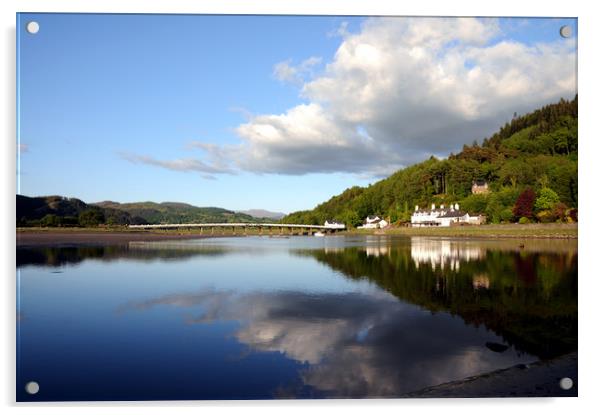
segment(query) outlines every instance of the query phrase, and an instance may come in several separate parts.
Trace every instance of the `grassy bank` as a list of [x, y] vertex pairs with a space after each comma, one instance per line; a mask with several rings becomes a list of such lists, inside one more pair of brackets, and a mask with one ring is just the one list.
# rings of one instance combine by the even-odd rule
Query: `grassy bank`
[[390, 227], [385, 229], [373, 230], [364, 230], [354, 229], [345, 232], [348, 234], [374, 234], [395, 235], [418, 236], [428, 236], [490, 238], [547, 238], [570, 239], [577, 239], [578, 235], [578, 228], [577, 224], [570, 224], [552, 223], [550, 224], [496, 224], [476, 226], [429, 227], [422, 228], [404, 227]]
[[[391, 235], [424, 236], [500, 238], [543, 238], [576, 239], [578, 235], [578, 224], [568, 224], [552, 223], [550, 224], [497, 224], [474, 226], [433, 227], [423, 228], [401, 227], [391, 227], [386, 229], [372, 230], [364, 230], [354, 229], [343, 232], [343, 234], [364, 234], [368, 235], [377, 234]], [[78, 234], [105, 233], [159, 234], [184, 235], [200, 235], [200, 229], [160, 229], [150, 230], [130, 229], [126, 227], [99, 227], [81, 228], [58, 227], [52, 228], [28, 227], [26, 228], [17, 228], [17, 233], [21, 234], [34, 233], [56, 233]], [[215, 228], [213, 235], [217, 236], [222, 235], [234, 235], [231, 228], [219, 229]], [[258, 229], [250, 228], [246, 231], [246, 235], [256, 235], [260, 234]], [[235, 235], [244, 235], [245, 231], [237, 228]], [[209, 236], [213, 234], [205, 228], [202, 235]], [[263, 234], [268, 235], [268, 231], [264, 229]], [[274, 230], [274, 235], [280, 232]]]

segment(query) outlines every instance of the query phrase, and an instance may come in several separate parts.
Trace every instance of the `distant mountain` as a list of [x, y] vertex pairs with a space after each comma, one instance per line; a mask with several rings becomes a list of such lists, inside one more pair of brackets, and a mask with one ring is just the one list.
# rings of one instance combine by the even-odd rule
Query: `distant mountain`
[[168, 202], [159, 203], [151, 202], [121, 203], [109, 201], [105, 201], [92, 204], [102, 208], [111, 208], [126, 212], [133, 217], [139, 217], [144, 219], [146, 223], [152, 224], [171, 223], [221, 223], [244, 222], [255, 222], [259, 219], [244, 213], [239, 213], [225, 209], [216, 207], [197, 207], [186, 203]]
[[105, 201], [97, 203], [86, 203], [79, 199], [57, 196], [30, 197], [16, 194], [16, 220], [17, 226], [94, 226], [103, 224], [112, 225], [144, 224], [183, 223], [221, 223], [244, 222], [265, 222], [272, 220], [265, 217], [256, 217], [244, 213], [240, 213], [217, 207], [198, 207], [184, 203], [171, 202], [157, 203], [153, 202], [121, 203], [110, 201]]
[[279, 220], [285, 216], [286, 216], [286, 214], [281, 212], [274, 212], [262, 209], [248, 209], [250, 210], [241, 211], [237, 211], [237, 213], [240, 213], [250, 215], [254, 217], [261, 218], [267, 218], [272, 219]]

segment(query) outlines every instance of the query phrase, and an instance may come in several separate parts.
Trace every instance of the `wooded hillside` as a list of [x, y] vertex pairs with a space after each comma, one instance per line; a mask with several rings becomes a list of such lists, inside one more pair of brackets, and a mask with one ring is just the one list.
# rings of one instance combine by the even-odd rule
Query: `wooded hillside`
[[[425, 161], [400, 170], [387, 178], [367, 187], [353, 187], [310, 210], [296, 212], [286, 216], [282, 221], [289, 223], [321, 224], [328, 219], [340, 220], [350, 226], [357, 226], [368, 214], [389, 218], [392, 222], [409, 220], [415, 205], [422, 207], [438, 204], [459, 203], [461, 209], [473, 214], [485, 214], [490, 222], [537, 221], [575, 221], [577, 204], [578, 99], [576, 95], [572, 101], [562, 100], [522, 116], [516, 116], [496, 133], [479, 144], [465, 145], [461, 151], [442, 160], [432, 157]], [[532, 204], [530, 214], [523, 219], [515, 214], [515, 206], [520, 194], [528, 189], [534, 191], [536, 197]], [[488, 182], [489, 194], [472, 194], [471, 187], [475, 181]]]

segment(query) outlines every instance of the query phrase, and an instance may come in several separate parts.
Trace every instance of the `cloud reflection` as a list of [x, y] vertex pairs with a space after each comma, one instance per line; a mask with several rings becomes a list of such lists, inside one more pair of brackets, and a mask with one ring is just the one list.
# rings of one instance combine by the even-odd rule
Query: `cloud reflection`
[[[403, 302], [383, 291], [353, 292], [341, 294], [288, 291], [239, 293], [208, 289], [193, 293], [173, 294], [124, 305], [119, 311], [145, 310], [158, 306], [193, 308], [196, 316], [186, 320], [190, 324], [206, 324], [218, 321], [236, 321], [240, 323], [233, 336], [240, 342], [257, 352], [278, 352], [293, 360], [310, 365], [299, 372], [303, 384], [331, 397], [359, 397], [398, 396], [409, 391], [532, 360], [529, 356], [519, 357], [512, 347], [504, 353], [495, 353], [484, 346], [488, 342], [504, 342], [499, 337], [483, 329], [468, 326], [460, 319], [442, 313], [434, 314]], [[282, 395], [297, 396], [295, 387], [278, 391]]]

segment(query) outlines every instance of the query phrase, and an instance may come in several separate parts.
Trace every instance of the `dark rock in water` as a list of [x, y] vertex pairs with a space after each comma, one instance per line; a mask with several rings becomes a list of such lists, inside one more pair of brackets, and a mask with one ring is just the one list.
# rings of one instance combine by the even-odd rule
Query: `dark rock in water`
[[498, 353], [501, 353], [505, 351], [509, 348], [509, 346], [498, 343], [490, 342], [486, 342], [486, 347], [491, 350]]

